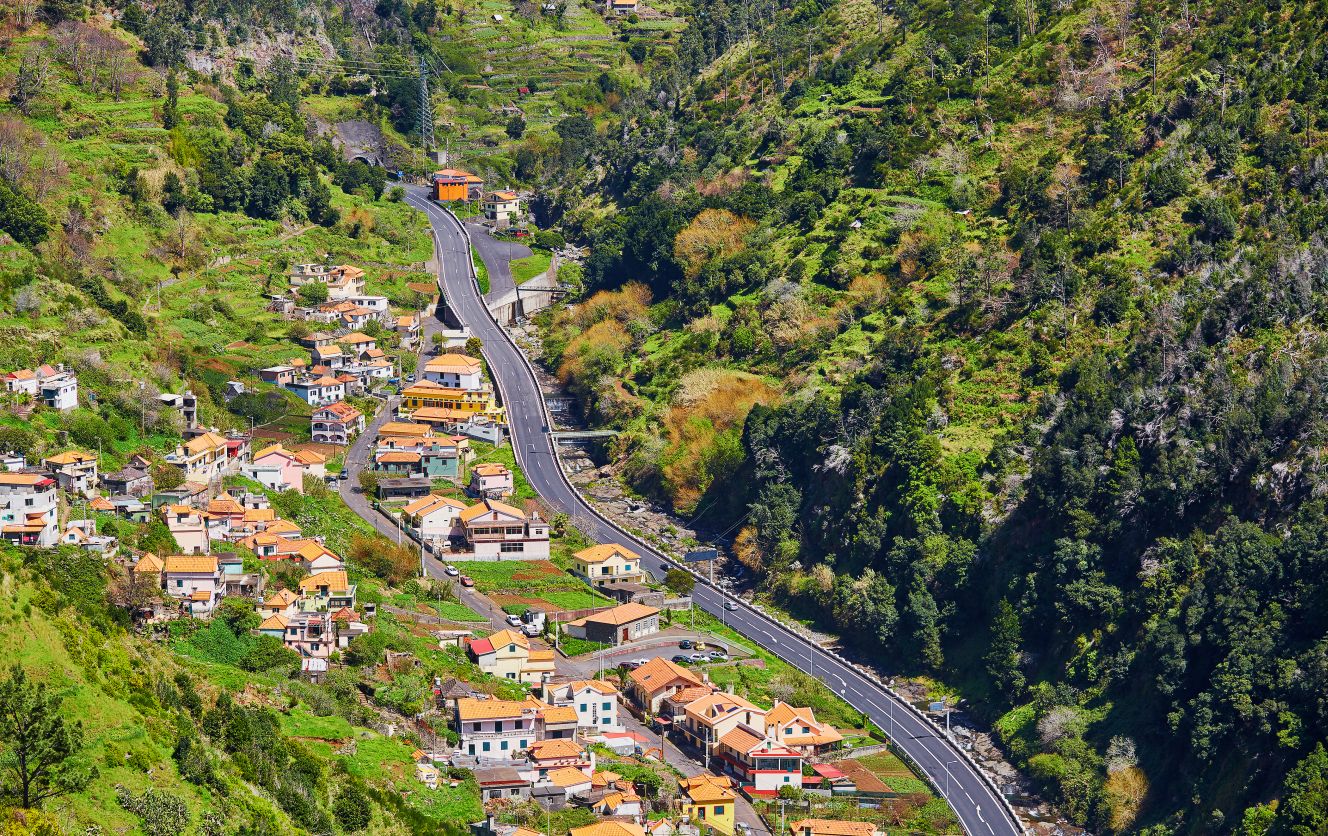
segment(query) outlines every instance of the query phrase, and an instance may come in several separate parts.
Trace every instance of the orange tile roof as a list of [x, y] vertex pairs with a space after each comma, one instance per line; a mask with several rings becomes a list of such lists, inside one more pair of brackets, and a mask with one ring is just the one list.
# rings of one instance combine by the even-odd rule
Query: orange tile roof
[[491, 699], [483, 700], [468, 697], [457, 700], [457, 709], [459, 718], [464, 721], [517, 717], [521, 716], [527, 706], [522, 702]]
[[133, 570], [135, 573], [142, 574], [152, 573], [153, 574], [160, 574], [163, 569], [163, 562], [155, 555], [151, 553], [145, 553], [134, 565]]
[[433, 358], [426, 362], [424, 370], [441, 373], [452, 372], [467, 374], [472, 374], [481, 371], [482, 365], [480, 360], [466, 355], [454, 353], [446, 353]]
[[757, 736], [742, 728], [735, 728], [720, 737], [719, 742], [738, 752], [747, 753], [763, 742], [763, 738]]
[[644, 832], [640, 825], [630, 822], [614, 820], [602, 820], [589, 825], [568, 829], [569, 836], [644, 836]]
[[96, 461], [97, 456], [77, 450], [70, 450], [44, 459], [45, 463], [62, 466], [73, 464], [80, 464], [91, 461]]
[[284, 630], [288, 625], [288, 619], [278, 613], [277, 612], [260, 622], [259, 629], [277, 629]]
[[528, 749], [533, 758], [542, 759], [565, 758], [581, 758], [585, 753], [581, 746], [569, 739], [547, 739], [533, 742]]
[[627, 624], [659, 614], [659, 609], [636, 602], [631, 602], [597, 613], [585, 617], [569, 623], [569, 625], [582, 625], [587, 623], [606, 624], [616, 626]]
[[586, 563], [598, 563], [603, 562], [616, 555], [631, 560], [639, 559], [639, 555], [627, 548], [616, 544], [598, 544], [577, 552], [572, 556]]
[[877, 828], [870, 822], [808, 818], [789, 822], [788, 826], [791, 834], [795, 836], [802, 836], [810, 830], [811, 836], [870, 836], [877, 832]]
[[283, 588], [266, 597], [261, 606], [264, 608], [285, 608], [297, 600], [297, 596], [288, 589]]
[[463, 522], [472, 522], [483, 516], [492, 512], [498, 514], [512, 517], [518, 520], [524, 520], [526, 516], [525, 512], [505, 503], [490, 499], [487, 499], [472, 506], [461, 513], [460, 517]]
[[701, 680], [692, 672], [663, 657], [654, 657], [645, 664], [629, 673], [629, 678], [640, 687], [651, 693], [666, 686], [675, 680], [680, 679], [692, 685], [702, 685]]
[[209, 555], [173, 555], [165, 558], [164, 569], [167, 573], [216, 573], [218, 566], [216, 557]]
[[586, 776], [580, 769], [570, 766], [550, 770], [546, 777], [551, 783], [564, 789], [584, 783], [589, 783], [591, 779]]
[[299, 584], [301, 591], [305, 591], [322, 586], [327, 586], [330, 592], [344, 591], [349, 589], [347, 574], [344, 570], [334, 570], [314, 574], [302, 579]]
[[682, 778], [679, 782], [681, 789], [692, 803], [710, 803], [736, 800], [736, 794], [728, 777], [702, 774], [689, 778]]

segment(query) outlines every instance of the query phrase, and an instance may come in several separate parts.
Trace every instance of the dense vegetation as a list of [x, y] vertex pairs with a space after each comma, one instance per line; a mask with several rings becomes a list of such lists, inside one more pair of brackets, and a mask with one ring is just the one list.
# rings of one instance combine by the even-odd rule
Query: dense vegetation
[[949, 681], [992, 721], [1008, 752], [1076, 819], [1100, 831], [1321, 833], [1328, 626], [1317, 611], [1326, 589], [1321, 468], [1324, 329], [1324, 85], [1322, 4], [1069, 3], [965, 4], [828, 2], [730, 4], [696, 0], [676, 48], [659, 57], [649, 81], [597, 120], [564, 121], [540, 165], [548, 215], [593, 248], [584, 273], [590, 298], [546, 321], [545, 355], [592, 418], [628, 429], [615, 451], [626, 479], [722, 538], [763, 578], [763, 592], [913, 672]]

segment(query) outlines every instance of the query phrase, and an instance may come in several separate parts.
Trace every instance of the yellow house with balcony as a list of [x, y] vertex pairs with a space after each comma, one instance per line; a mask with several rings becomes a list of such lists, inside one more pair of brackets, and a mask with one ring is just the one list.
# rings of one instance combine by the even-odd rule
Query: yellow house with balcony
[[735, 831], [735, 816], [736, 792], [729, 777], [702, 773], [690, 778], [679, 779], [683, 814], [695, 825], [706, 825], [719, 832], [732, 836]]
[[631, 550], [616, 544], [600, 544], [581, 550], [573, 555], [573, 570], [595, 586], [602, 586], [623, 583], [640, 583], [644, 577], [641, 567], [640, 556]]
[[492, 389], [488, 388], [473, 390], [446, 387], [433, 381], [423, 380], [410, 386], [402, 392], [402, 408], [409, 411], [425, 408], [448, 409], [470, 416], [480, 416], [496, 422], [503, 422], [505, 418], [505, 409], [497, 404]]

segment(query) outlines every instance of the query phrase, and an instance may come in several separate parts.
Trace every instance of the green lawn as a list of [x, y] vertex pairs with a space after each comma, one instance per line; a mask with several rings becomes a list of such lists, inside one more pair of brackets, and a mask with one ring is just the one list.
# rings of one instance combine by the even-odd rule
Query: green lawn
[[490, 281], [487, 268], [483, 262], [477, 250], [472, 248], [471, 252], [472, 256], [472, 260], [475, 268], [478, 284], [481, 294], [487, 294], [490, 290]]
[[525, 258], [513, 260], [510, 264], [514, 282], [518, 285], [522, 285], [542, 274], [549, 269], [553, 256], [547, 251], [535, 249], [532, 255]]
[[[578, 579], [558, 568], [555, 564], [544, 561], [522, 561], [476, 562], [463, 561], [454, 563], [461, 572], [474, 580], [479, 591], [487, 595], [518, 596], [543, 600], [558, 608], [567, 610], [606, 606], [613, 603], [612, 599], [594, 590]], [[500, 605], [508, 602], [498, 600]]]
[[348, 721], [338, 715], [320, 716], [310, 714], [301, 709], [281, 716], [281, 727], [284, 734], [294, 737], [328, 740], [348, 740], [354, 732]]

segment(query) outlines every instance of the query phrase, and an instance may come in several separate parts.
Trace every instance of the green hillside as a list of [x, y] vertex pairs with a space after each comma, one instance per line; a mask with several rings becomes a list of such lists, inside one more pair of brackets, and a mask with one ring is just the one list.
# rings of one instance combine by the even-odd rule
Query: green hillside
[[611, 112], [559, 125], [557, 146], [529, 149], [552, 216], [570, 238], [589, 245], [586, 299], [544, 318], [544, 357], [593, 420], [625, 429], [608, 452], [629, 484], [732, 547], [770, 601], [836, 631], [897, 673], [942, 679], [990, 723], [1009, 754], [1072, 819], [1104, 833], [1322, 832], [1325, 681], [1320, 464], [1323, 333], [1324, 106], [1322, 4], [1044, 3], [821, 2], [732, 4], [698, 0], [676, 45]]

